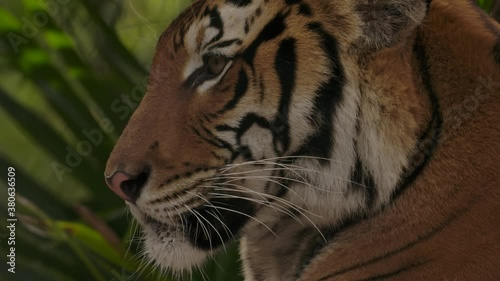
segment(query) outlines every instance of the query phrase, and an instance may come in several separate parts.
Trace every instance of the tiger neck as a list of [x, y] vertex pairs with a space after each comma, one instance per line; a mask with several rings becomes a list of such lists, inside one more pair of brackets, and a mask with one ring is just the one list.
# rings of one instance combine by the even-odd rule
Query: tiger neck
[[[319, 205], [327, 206], [325, 210], [320, 208], [311, 211], [326, 215], [324, 220], [316, 220], [321, 226], [321, 234], [312, 229], [302, 233], [300, 238], [305, 246], [296, 250], [295, 276], [300, 276], [302, 271], [321, 250], [339, 231], [359, 222], [371, 214], [377, 212], [409, 186], [427, 164], [439, 141], [441, 133], [442, 119], [438, 99], [431, 87], [426, 55], [426, 50], [422, 47], [419, 34], [415, 34], [414, 38], [406, 45], [401, 45], [379, 53], [362, 61], [366, 68], [358, 74], [361, 79], [352, 81], [364, 81], [357, 85], [347, 85], [346, 89], [352, 91], [340, 110], [344, 120], [335, 127], [345, 129], [338, 132], [333, 132], [336, 140], [349, 129], [354, 133], [349, 146], [349, 138], [337, 141], [337, 145], [343, 143], [346, 147], [338, 147], [339, 152], [333, 154], [331, 167], [325, 169], [325, 175], [334, 175], [334, 182], [343, 175], [338, 172], [345, 170], [350, 179], [337, 186], [325, 185], [321, 189], [338, 190], [315, 198]], [[351, 150], [349, 160], [341, 162], [336, 156]], [[349, 169], [343, 169], [332, 163], [348, 164]], [[346, 113], [356, 107], [354, 118]], [[327, 178], [315, 182], [319, 184]]]
[[[314, 191], [316, 196], [311, 196], [311, 188], [298, 190], [299, 198], [295, 203], [306, 200], [306, 206], [313, 213], [322, 215], [316, 222], [323, 225], [332, 225], [339, 224], [354, 214], [366, 214], [378, 210], [389, 202], [391, 198], [411, 174], [419, 169], [421, 163], [415, 160], [420, 157], [419, 143], [435, 136], [428, 130], [435, 131], [439, 122], [434, 121], [437, 104], [425, 84], [422, 74], [425, 65], [419, 64], [423, 56], [416, 34], [404, 43], [369, 56], [361, 57], [354, 62], [345, 57], [346, 81], [357, 81], [347, 83], [344, 87], [344, 99], [338, 107], [333, 122], [332, 138], [333, 142], [330, 165], [323, 165], [318, 162], [301, 164], [309, 170], [322, 171], [318, 174], [309, 175], [312, 184], [319, 188]], [[363, 66], [363, 69], [347, 67], [351, 63]]]
[[[414, 101], [414, 96], [419, 97], [419, 102], [412, 114], [417, 126], [414, 148], [408, 151], [406, 164], [400, 171], [398, 184], [388, 187], [391, 193], [389, 197], [391, 201], [398, 198], [413, 182], [431, 159], [436, 148], [466, 130], [475, 114], [483, 114], [478, 108], [496, 101], [491, 97], [500, 90], [500, 85], [495, 78], [500, 64], [500, 26], [478, 10], [471, 9], [472, 1], [434, 0], [428, 19], [416, 32], [400, 59], [404, 64], [413, 65], [411, 75], [419, 79], [409, 79], [403, 75], [405, 66], [395, 63], [391, 67], [396, 68], [392, 71], [391, 85], [395, 79], [407, 84], [409, 90], [403, 95]], [[354, 224], [360, 221], [359, 216], [349, 219], [344, 219], [342, 223], [336, 223], [333, 227], [325, 228], [325, 232], [331, 234], [326, 238], [331, 238]], [[301, 268], [304, 269], [328, 242], [324, 241], [313, 242], [308, 255], [304, 256]], [[427, 205], [434, 205], [436, 209], [444, 208], [445, 204], [436, 199], [436, 194], [422, 194]], [[440, 185], [436, 185], [440, 187], [438, 193], [446, 194], [441, 198], [449, 199], [449, 190]], [[318, 259], [328, 260], [330, 264], [340, 257], [322, 255]], [[407, 204], [399, 206], [414, 206], [415, 197], [406, 197]], [[366, 236], [366, 232], [355, 233], [351, 227], [348, 236]], [[477, 106], [472, 110], [466, 108], [465, 104], [471, 101]], [[383, 235], [379, 228], [370, 234], [375, 237]], [[371, 68], [374, 62], [384, 57], [383, 53], [366, 67]], [[411, 217], [405, 217], [409, 224], [415, 223]], [[367, 85], [378, 85], [371, 80], [366, 80]], [[361, 95], [370, 95], [370, 91], [360, 91]], [[352, 241], [345, 241], [340, 238], [336, 242], [354, 243]], [[398, 233], [408, 234], [407, 230], [399, 229]], [[299, 280], [309, 280], [309, 274]], [[475, 192], [479, 191], [473, 188], [463, 188]], [[394, 49], [390, 51], [393, 55], [399, 53]], [[391, 94], [397, 94], [399, 91], [387, 91]], [[447, 144], [439, 149], [449, 149]], [[385, 72], [378, 69], [384, 78]], [[401, 85], [397, 80], [393, 86]], [[464, 52], [464, 50], [474, 50], [474, 52]], [[372, 143], [367, 139], [365, 145]], [[471, 193], [468, 199], [476, 195]], [[304, 270], [297, 275], [302, 276]], [[409, 103], [402, 103], [403, 107]], [[436, 170], [436, 174], [443, 173]]]
[[[365, 65], [364, 69], [358, 73], [352, 74], [360, 84], [351, 86], [353, 103], [358, 105], [356, 129], [353, 140], [353, 145], [338, 149], [354, 149], [348, 164], [351, 168], [350, 183], [343, 185], [343, 195], [358, 192], [358, 198], [365, 199], [364, 203], [359, 201], [350, 208], [339, 208], [331, 207], [337, 214], [331, 213], [325, 222], [324, 235], [335, 233], [379, 210], [403, 193], [426, 167], [438, 145], [454, 134], [448, 130], [458, 128], [463, 120], [449, 115], [449, 110], [442, 111], [441, 106], [462, 108], [462, 102], [473, 95], [474, 100], [483, 102], [486, 97], [497, 90], [500, 84], [493, 81], [491, 77], [484, 77], [481, 73], [493, 73], [500, 63], [500, 47], [500, 30], [498, 25], [489, 18], [482, 18], [483, 22], [476, 21], [484, 15], [473, 10], [464, 3], [451, 7], [444, 1], [436, 1], [428, 21], [422, 27], [417, 29], [407, 42], [362, 59], [360, 65]], [[464, 65], [477, 70], [478, 76], [475, 80], [460, 83], [466, 87], [461, 88], [442, 82], [436, 88], [435, 81], [462, 81], [462, 74], [443, 70], [435, 71], [444, 65], [436, 63], [435, 53], [442, 60], [449, 61], [448, 66], [458, 70]], [[450, 36], [445, 40], [449, 30], [457, 30], [456, 24], [464, 26], [480, 25], [472, 31], [468, 30], [461, 35]], [[483, 42], [483, 46], [477, 48], [476, 52], [460, 55], [460, 50], [469, 49], [470, 42]], [[350, 120], [337, 127], [352, 125], [354, 121]], [[326, 170], [335, 175], [337, 166]], [[494, 54], [489, 58], [485, 61], [484, 54]], [[319, 207], [317, 213], [325, 213]], [[339, 160], [334, 155], [331, 161]], [[316, 243], [320, 248], [323, 243]], [[459, 12], [450, 9], [464, 10]]]
[[[273, 276], [283, 276], [284, 272], [295, 271], [297, 277], [301, 272], [336, 233], [381, 209], [406, 189], [426, 166], [438, 144], [446, 139], [442, 134], [452, 126], [449, 116], [441, 116], [440, 104], [446, 104], [446, 108], [452, 107], [456, 99], [469, 95], [472, 89], [476, 89], [481, 81], [469, 82], [460, 80], [461, 75], [447, 71], [436, 71], [436, 67], [446, 68], [435, 61], [446, 60], [452, 69], [459, 69], [462, 64], [480, 72], [480, 67], [470, 63], [481, 62], [481, 67], [485, 67], [484, 59], [469, 57], [492, 52], [489, 48], [495, 44], [485, 44], [484, 48], [473, 53], [463, 54], [459, 50], [468, 49], [465, 45], [475, 41], [473, 36], [486, 36], [472, 32], [459, 35], [448, 30], [463, 30], [452, 26], [459, 23], [462, 27], [479, 24], [471, 15], [454, 11], [455, 7], [442, 4], [448, 1], [435, 1], [430, 16], [431, 20], [417, 30], [405, 43], [369, 56], [354, 60], [350, 57], [342, 57], [347, 81], [355, 81], [344, 85], [344, 99], [338, 107], [333, 122], [332, 139], [334, 143], [329, 164], [325, 165], [321, 161], [307, 160], [296, 162], [305, 170], [318, 171], [305, 176], [311, 186], [297, 186], [287, 199], [315, 214], [319, 214], [322, 218], [310, 217], [321, 229], [321, 235], [312, 227], [299, 232], [300, 226], [291, 220], [281, 223], [284, 232], [290, 235], [289, 239], [278, 240], [270, 235], [264, 242], [258, 237], [247, 236], [243, 244], [248, 243], [254, 251], [249, 256], [258, 257], [258, 261], [250, 259], [245, 271], [251, 271], [252, 266], [266, 269], [270, 272], [279, 271]], [[293, 253], [294, 260], [287, 260], [286, 266], [279, 267], [285, 255], [279, 256], [277, 249], [284, 253]], [[461, 85], [468, 85], [463, 89], [458, 89], [452, 85], [445, 85], [443, 81], [460, 81]], [[437, 94], [431, 84], [438, 79], [441, 83]], [[492, 64], [500, 54], [496, 46], [496, 52]], [[363, 65], [362, 69], [351, 67], [347, 65]], [[476, 40], [484, 43], [484, 37]], [[463, 40], [464, 34], [470, 39]]]
[[[379, 52], [361, 63], [366, 68], [361, 71], [360, 98], [358, 116], [357, 133], [354, 141], [356, 154], [355, 167], [351, 179], [351, 186], [356, 187], [357, 183], [363, 184], [368, 193], [367, 198], [368, 210], [375, 211], [389, 202], [396, 192], [410, 183], [409, 178], [414, 177], [425, 163], [422, 154], [431, 155], [439, 135], [441, 124], [441, 119], [438, 99], [431, 86], [428, 70], [427, 54], [422, 45], [420, 32], [419, 30], [403, 44]], [[432, 148], [422, 148], [423, 142], [432, 144]]]
[[300, 224], [292, 218], [280, 218], [278, 222], [270, 223], [275, 226], [279, 239], [272, 235], [253, 234], [249, 233], [242, 241], [242, 255], [246, 258], [245, 270], [247, 276], [253, 276], [259, 272], [266, 272], [265, 276], [273, 276], [256, 280], [294, 280], [313, 258], [338, 230], [346, 227], [381, 209], [400, 190], [411, 182], [411, 178], [425, 166], [427, 160], [417, 148], [423, 143], [437, 143], [440, 125], [439, 108], [433, 104], [432, 94], [425, 85], [425, 78], [416, 80], [415, 77], [422, 77], [422, 72], [425, 68], [425, 63], [418, 64], [423, 52], [416, 39], [405, 45], [398, 46], [364, 59], [363, 64], [367, 67], [359, 72], [346, 72], [347, 81], [363, 81], [363, 83], [349, 83], [344, 86], [345, 98], [339, 106], [333, 124], [333, 143], [331, 160], [326, 166], [324, 161], [309, 159], [297, 161], [296, 165], [300, 165], [304, 170], [316, 172], [304, 175], [309, 186], [292, 185], [293, 190], [286, 199], [314, 214]]

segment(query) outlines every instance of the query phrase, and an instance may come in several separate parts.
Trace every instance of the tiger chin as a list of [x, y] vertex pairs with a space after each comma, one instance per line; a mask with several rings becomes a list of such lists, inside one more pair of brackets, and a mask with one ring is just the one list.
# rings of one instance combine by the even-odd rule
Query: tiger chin
[[159, 39], [151, 70], [147, 94], [131, 118], [109, 158], [105, 173], [108, 186], [128, 204], [132, 213], [142, 226], [146, 254], [159, 266], [178, 272], [196, 267], [234, 241], [239, 241], [245, 281], [335, 280], [500, 280], [500, 102], [500, 27], [469, 0], [207, 0], [196, 1], [169, 26]]

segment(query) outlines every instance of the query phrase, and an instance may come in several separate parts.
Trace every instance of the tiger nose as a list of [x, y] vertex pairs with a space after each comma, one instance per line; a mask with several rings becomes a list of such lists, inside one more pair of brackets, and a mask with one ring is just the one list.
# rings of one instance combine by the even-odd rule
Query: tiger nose
[[145, 171], [137, 175], [133, 176], [123, 172], [116, 172], [111, 176], [106, 178], [106, 182], [109, 188], [121, 198], [134, 204], [141, 192], [148, 178], [149, 174], [147, 171]]

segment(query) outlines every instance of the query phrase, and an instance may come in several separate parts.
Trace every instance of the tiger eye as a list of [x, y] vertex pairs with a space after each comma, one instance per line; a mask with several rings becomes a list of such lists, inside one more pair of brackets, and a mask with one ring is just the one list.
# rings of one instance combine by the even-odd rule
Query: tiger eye
[[227, 64], [228, 60], [226, 57], [222, 56], [210, 56], [207, 61], [208, 72], [213, 75], [219, 75], [223, 71]]

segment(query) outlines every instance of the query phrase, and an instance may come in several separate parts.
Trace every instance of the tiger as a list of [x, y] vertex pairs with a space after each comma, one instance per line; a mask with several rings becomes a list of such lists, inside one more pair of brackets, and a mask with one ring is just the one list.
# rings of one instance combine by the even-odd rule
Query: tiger
[[500, 27], [471, 0], [196, 0], [176, 18], [159, 38], [150, 71], [147, 93], [133, 114], [110, 155], [105, 170], [105, 180], [110, 189], [123, 199], [142, 228], [145, 254], [155, 264], [174, 273], [182, 273], [202, 265], [233, 242], [238, 243], [245, 281], [302, 281], [435, 280], [439, 281], [500, 280]]

